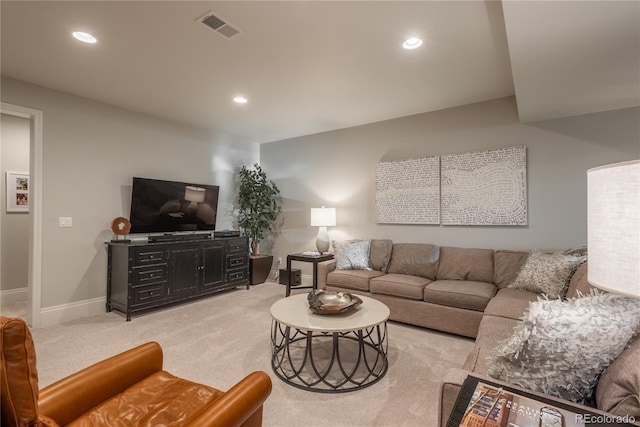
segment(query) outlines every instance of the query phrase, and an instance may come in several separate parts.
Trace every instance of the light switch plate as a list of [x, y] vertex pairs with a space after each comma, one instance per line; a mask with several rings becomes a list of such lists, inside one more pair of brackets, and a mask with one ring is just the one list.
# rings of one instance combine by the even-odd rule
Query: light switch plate
[[72, 226], [72, 217], [59, 217], [59, 228], [71, 228]]

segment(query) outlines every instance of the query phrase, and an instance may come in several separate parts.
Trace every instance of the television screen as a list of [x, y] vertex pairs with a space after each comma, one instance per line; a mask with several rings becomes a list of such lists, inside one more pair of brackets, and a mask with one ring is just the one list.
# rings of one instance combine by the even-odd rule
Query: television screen
[[215, 230], [219, 190], [219, 186], [169, 181], [145, 178], [133, 177], [130, 214], [131, 233], [146, 233], [209, 230]]

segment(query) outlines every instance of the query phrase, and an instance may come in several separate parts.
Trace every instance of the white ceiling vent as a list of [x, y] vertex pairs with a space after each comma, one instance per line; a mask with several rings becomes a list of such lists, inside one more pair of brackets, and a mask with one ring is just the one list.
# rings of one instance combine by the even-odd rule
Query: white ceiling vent
[[214, 30], [219, 34], [229, 39], [239, 34], [240, 34], [240, 30], [235, 27], [231, 24], [225, 20], [213, 14], [211, 10], [196, 20]]

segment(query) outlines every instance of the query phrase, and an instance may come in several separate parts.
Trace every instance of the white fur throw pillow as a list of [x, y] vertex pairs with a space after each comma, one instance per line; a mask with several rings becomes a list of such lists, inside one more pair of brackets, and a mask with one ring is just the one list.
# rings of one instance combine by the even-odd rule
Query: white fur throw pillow
[[488, 374], [493, 377], [525, 388], [580, 403], [590, 400], [599, 377], [605, 369], [624, 349], [640, 323], [640, 300], [595, 291], [589, 296], [566, 300], [540, 300], [531, 303], [521, 322], [515, 328], [511, 337], [499, 343], [488, 358]]
[[538, 250], [532, 250], [527, 258], [514, 282], [507, 287], [526, 290], [537, 293], [544, 294], [553, 299], [564, 295], [568, 286], [569, 280], [576, 267], [586, 258], [567, 255], [553, 254], [545, 254]]
[[371, 240], [355, 240], [353, 241], [333, 241], [336, 261], [336, 270], [371, 270], [370, 263], [370, 252]]

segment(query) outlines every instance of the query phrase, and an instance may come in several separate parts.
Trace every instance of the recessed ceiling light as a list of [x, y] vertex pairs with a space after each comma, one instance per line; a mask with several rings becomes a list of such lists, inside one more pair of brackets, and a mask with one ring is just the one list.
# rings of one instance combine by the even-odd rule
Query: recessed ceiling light
[[406, 40], [403, 44], [403, 48], [408, 49], [415, 49], [421, 46], [423, 42], [420, 38], [414, 37]]
[[78, 40], [84, 42], [84, 43], [93, 44], [97, 43], [97, 39], [95, 37], [88, 33], [77, 31], [72, 33], [72, 36]]
[[233, 98], [233, 101], [240, 104], [244, 104], [248, 102], [247, 98], [246, 98], [242, 96], [237, 96]]

